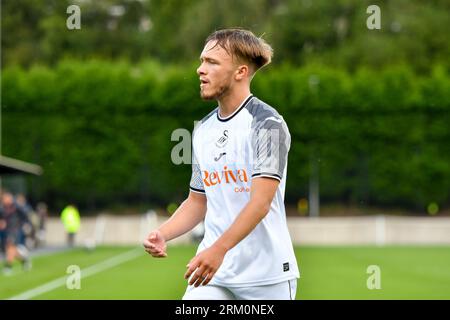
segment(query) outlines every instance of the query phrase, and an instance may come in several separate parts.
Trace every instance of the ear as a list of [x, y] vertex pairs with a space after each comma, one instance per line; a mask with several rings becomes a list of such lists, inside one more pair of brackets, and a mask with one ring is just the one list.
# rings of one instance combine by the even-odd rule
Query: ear
[[238, 81], [242, 80], [250, 76], [250, 70], [248, 66], [246, 65], [239, 65], [235, 73], [235, 79]]

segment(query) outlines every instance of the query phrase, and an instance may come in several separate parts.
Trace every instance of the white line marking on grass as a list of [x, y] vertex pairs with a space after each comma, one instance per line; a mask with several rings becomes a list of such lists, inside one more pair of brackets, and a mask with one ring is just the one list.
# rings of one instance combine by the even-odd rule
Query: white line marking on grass
[[[136, 258], [142, 255], [142, 249], [136, 248], [96, 264], [89, 267], [81, 270], [81, 275], [82, 279], [84, 279], [100, 272], [114, 267]], [[47, 292], [51, 291], [66, 284], [67, 276], [68, 275], [61, 277], [37, 287], [10, 298], [7, 300], [27, 300], [43, 294]]]

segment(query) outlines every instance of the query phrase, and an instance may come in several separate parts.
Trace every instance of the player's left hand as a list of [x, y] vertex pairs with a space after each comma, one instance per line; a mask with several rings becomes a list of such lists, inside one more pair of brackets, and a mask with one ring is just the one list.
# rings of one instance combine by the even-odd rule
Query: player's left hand
[[193, 277], [189, 280], [189, 285], [193, 285], [197, 287], [201, 284], [206, 285], [210, 282], [212, 278], [222, 263], [227, 250], [217, 245], [214, 245], [204, 250], [197, 255], [189, 262], [187, 266], [188, 270], [185, 274], [185, 279], [189, 279], [189, 278], [195, 270]]

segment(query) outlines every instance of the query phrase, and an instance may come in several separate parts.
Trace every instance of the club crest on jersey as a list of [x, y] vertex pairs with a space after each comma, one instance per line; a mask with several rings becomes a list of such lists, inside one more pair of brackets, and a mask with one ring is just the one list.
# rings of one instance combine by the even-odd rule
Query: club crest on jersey
[[227, 168], [225, 165], [224, 168], [221, 172], [215, 171], [210, 172], [206, 170], [202, 171], [204, 175], [203, 180], [205, 186], [208, 187], [223, 183], [229, 183], [248, 182], [248, 177], [247, 173], [245, 169], [241, 169], [233, 170]]
[[216, 141], [216, 145], [218, 148], [222, 148], [227, 144], [228, 140], [228, 130], [224, 130], [222, 136]]

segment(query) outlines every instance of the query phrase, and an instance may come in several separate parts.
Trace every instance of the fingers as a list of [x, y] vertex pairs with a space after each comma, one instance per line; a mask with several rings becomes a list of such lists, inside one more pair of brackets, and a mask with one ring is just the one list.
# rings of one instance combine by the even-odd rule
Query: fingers
[[151, 255], [156, 258], [163, 258], [167, 257], [167, 254], [165, 253], [160, 252], [160, 253], [155, 254]]
[[147, 251], [148, 253], [152, 255], [152, 257], [159, 258], [163, 258], [167, 257], [167, 253], [161, 251], [153, 252]]
[[149, 241], [150, 240], [146, 240], [148, 239], [144, 240], [143, 245], [145, 249], [150, 248], [155, 245]]
[[146, 252], [153, 256], [154, 257], [158, 258], [167, 257], [167, 255], [165, 251], [165, 245], [163, 241], [161, 242], [156, 231], [152, 231], [149, 235], [143, 242], [143, 246]]
[[210, 281], [212, 277], [210, 272], [206, 271], [205, 271], [194, 285], [196, 287], [197, 287], [201, 285], [205, 286]]
[[145, 251], [155, 251], [156, 247], [155, 244], [151, 243], [147, 240], [146, 239], [143, 243], [143, 248], [144, 246]]
[[154, 257], [167, 257], [167, 253], [163, 250], [161, 249], [151, 248], [146, 248], [145, 251], [150, 254]]
[[164, 248], [159, 247], [153, 243], [147, 240], [146, 239], [143, 243], [144, 248], [146, 252], [150, 254], [154, 257], [166, 257], [167, 255], [164, 249]]
[[205, 269], [201, 268], [198, 268], [197, 270], [191, 278], [189, 282], [189, 285], [193, 285], [196, 287], [198, 287], [205, 279], [208, 273], [203, 270]]
[[187, 265], [188, 269], [185, 275], [185, 279], [189, 279], [189, 285], [193, 285], [197, 287], [201, 285], [206, 285], [210, 282], [212, 278], [215, 273], [213, 269], [203, 265], [194, 259], [190, 260], [192, 261]]
[[202, 284], [204, 286], [206, 286], [211, 280], [214, 275], [213, 271], [212, 273], [211, 271], [205, 278]]
[[159, 243], [164, 242], [164, 240], [161, 236], [159, 232], [160, 231], [152, 231], [144, 241], [144, 247], [147, 243], [147, 245], [154, 243]]
[[197, 270], [190, 280], [189, 283], [189, 285], [194, 285], [194, 287], [197, 287], [201, 285], [205, 286], [206, 285], [210, 282], [214, 274], [212, 271], [208, 270], [201, 271], [203, 270], [201, 269], [197, 269]]
[[188, 269], [187, 270], [184, 276], [185, 279], [188, 279], [195, 270], [197, 269], [198, 265], [194, 260], [195, 258], [189, 262], [187, 266]]

